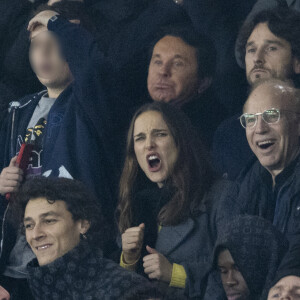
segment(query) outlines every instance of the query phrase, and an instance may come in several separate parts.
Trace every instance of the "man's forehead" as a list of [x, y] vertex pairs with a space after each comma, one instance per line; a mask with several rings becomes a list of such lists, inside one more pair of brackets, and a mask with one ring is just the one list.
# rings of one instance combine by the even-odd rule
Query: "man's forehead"
[[250, 45], [260, 42], [259, 43], [263, 42], [264, 43], [269, 44], [273, 42], [279, 42], [283, 44], [289, 44], [289, 42], [282, 38], [277, 36], [270, 30], [268, 25], [266, 22], [262, 22], [257, 24], [251, 33], [247, 41], [246, 48], [249, 44]]
[[30, 199], [26, 206], [24, 217], [39, 217], [44, 214], [46, 214], [50, 212], [55, 213], [53, 212], [62, 213], [67, 209], [65, 202], [60, 200], [50, 201], [43, 197], [39, 197], [41, 198], [34, 198]]
[[218, 255], [218, 263], [221, 264], [229, 264], [234, 265], [235, 263], [233, 259], [229, 250], [230, 249], [225, 248], [221, 250]]
[[175, 55], [181, 56], [184, 55], [192, 53], [190, 52], [195, 52], [196, 54], [196, 49], [185, 42], [179, 37], [168, 35], [166, 35], [157, 42], [154, 47], [153, 51], [153, 55], [169, 54], [171, 53]]
[[300, 277], [292, 275], [282, 278], [277, 284], [276, 284], [274, 288], [278, 288], [295, 289], [300, 289]]
[[284, 97], [281, 91], [276, 87], [264, 84], [255, 89], [250, 95], [245, 103], [243, 111], [245, 112], [252, 113], [262, 112], [267, 109], [273, 108], [282, 109], [286, 109], [289, 105], [291, 101], [286, 101], [286, 97]]

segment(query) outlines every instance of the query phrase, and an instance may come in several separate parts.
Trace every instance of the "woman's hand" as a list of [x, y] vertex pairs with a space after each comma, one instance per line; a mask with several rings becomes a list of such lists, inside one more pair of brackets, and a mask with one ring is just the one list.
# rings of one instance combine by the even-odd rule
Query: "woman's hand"
[[144, 232], [145, 224], [143, 223], [136, 227], [132, 227], [127, 229], [122, 235], [122, 246], [124, 263], [128, 264], [132, 264], [138, 260], [140, 256], [143, 243], [144, 236]]
[[147, 252], [151, 253], [143, 258], [143, 262], [144, 271], [148, 276], [151, 279], [155, 279], [169, 283], [171, 281], [173, 265], [169, 262], [167, 258], [154, 249], [148, 246], [146, 246]]

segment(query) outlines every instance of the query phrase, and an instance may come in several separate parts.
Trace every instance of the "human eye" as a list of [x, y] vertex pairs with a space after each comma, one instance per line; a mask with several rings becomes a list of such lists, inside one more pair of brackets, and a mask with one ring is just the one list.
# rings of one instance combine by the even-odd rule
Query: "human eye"
[[164, 137], [168, 135], [167, 132], [157, 132], [156, 135], [158, 137]]
[[249, 126], [250, 127], [254, 125], [256, 121], [256, 116], [254, 115], [247, 115], [246, 114], [245, 119], [246, 126]]
[[162, 61], [158, 59], [155, 59], [151, 62], [155, 65], [161, 65], [162, 63]]
[[266, 48], [267, 53], [268, 52], [272, 52], [277, 50], [279, 49], [275, 46], [270, 46]]
[[181, 60], [178, 60], [174, 61], [173, 65], [177, 68], [183, 67], [184, 66], [184, 62]]
[[25, 230], [32, 230], [34, 228], [34, 224], [32, 223], [26, 223], [24, 224]]
[[267, 122], [272, 123], [277, 122], [279, 118], [279, 112], [276, 110], [267, 110], [266, 112], [265, 110], [264, 116]]
[[255, 53], [256, 49], [255, 47], [248, 47], [246, 50], [247, 53], [252, 54], [250, 53]]
[[222, 267], [219, 267], [219, 272], [222, 274], [226, 274], [227, 273], [227, 269]]
[[280, 296], [280, 294], [278, 293], [276, 293], [272, 295], [271, 294], [271, 298], [279, 298]]
[[44, 223], [48, 224], [46, 225], [51, 225], [56, 223], [58, 221], [56, 219], [52, 218], [50, 219], [44, 219]]
[[145, 137], [143, 136], [138, 136], [134, 138], [134, 142], [138, 142], [144, 140]]

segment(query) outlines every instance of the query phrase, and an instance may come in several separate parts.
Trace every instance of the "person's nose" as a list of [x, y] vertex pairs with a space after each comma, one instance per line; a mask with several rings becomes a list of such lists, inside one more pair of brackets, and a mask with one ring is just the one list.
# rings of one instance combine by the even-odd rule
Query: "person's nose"
[[269, 128], [269, 126], [263, 119], [261, 115], [257, 116], [257, 122], [255, 126], [255, 133], [258, 134], [263, 134], [267, 132]]
[[155, 142], [153, 137], [149, 135], [146, 139], [145, 144], [145, 148], [148, 150], [150, 150], [154, 148], [155, 146]]
[[227, 286], [231, 287], [237, 285], [238, 282], [237, 281], [234, 275], [234, 272], [230, 270], [229, 269], [227, 276], [226, 281], [225, 281]]
[[45, 233], [42, 227], [42, 224], [36, 224], [32, 230], [31, 235], [32, 233], [32, 238], [35, 240], [39, 241], [39, 240], [43, 239], [44, 236], [45, 238]]
[[265, 52], [263, 48], [259, 48], [255, 53], [253, 58], [254, 60], [254, 64], [260, 66], [264, 64], [265, 62]]
[[163, 62], [160, 67], [159, 70], [160, 75], [164, 77], [170, 77], [171, 75], [171, 64], [168, 62]]

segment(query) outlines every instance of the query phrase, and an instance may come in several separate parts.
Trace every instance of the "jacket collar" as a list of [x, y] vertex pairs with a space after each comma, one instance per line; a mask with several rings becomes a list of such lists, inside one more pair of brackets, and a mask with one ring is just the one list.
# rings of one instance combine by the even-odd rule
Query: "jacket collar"
[[71, 263], [78, 265], [83, 263], [82, 262], [88, 259], [93, 253], [93, 251], [98, 251], [102, 254], [101, 250], [96, 250], [91, 248], [88, 242], [82, 239], [77, 246], [61, 257], [58, 258], [54, 261], [48, 264], [40, 267], [36, 258], [30, 262], [27, 266], [30, 275], [37, 279], [41, 273], [41, 272], [45, 273], [49, 272], [52, 274], [57, 274], [61, 273], [65, 274], [68, 273], [68, 270], [71, 271], [67, 266]]

